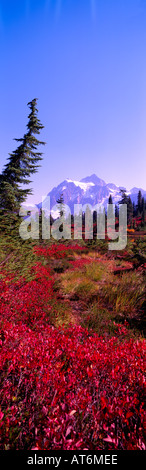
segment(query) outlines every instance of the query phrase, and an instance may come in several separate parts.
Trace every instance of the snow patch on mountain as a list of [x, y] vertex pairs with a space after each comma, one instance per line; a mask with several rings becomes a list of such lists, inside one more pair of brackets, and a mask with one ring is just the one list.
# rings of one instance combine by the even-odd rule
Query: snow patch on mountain
[[70, 179], [65, 180], [69, 183], [73, 183], [75, 186], [79, 186], [85, 193], [91, 186], [95, 186], [96, 185], [92, 182], [85, 183], [85, 182], [78, 181], [74, 181]]

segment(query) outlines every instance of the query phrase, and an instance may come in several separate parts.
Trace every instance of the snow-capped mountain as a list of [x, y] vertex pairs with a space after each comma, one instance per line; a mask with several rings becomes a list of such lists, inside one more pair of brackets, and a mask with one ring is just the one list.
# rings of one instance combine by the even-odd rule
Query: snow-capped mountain
[[[63, 195], [64, 203], [70, 207], [71, 213], [73, 213], [74, 208], [74, 204], [90, 204], [92, 207], [96, 204], [101, 204], [107, 207], [108, 199], [111, 193], [113, 203], [117, 204], [121, 197], [120, 193], [120, 189], [126, 189], [123, 187], [119, 187], [112, 183], [107, 183], [103, 180], [98, 177], [94, 174], [91, 175], [84, 178], [79, 181], [76, 180], [74, 181], [68, 178], [55, 187], [46, 195], [50, 197], [50, 202], [51, 208], [56, 205], [56, 202], [62, 193]], [[146, 193], [143, 189], [139, 188], [135, 187], [125, 192], [130, 195], [132, 202], [137, 203], [137, 197], [139, 189], [141, 190], [142, 196], [146, 197]], [[41, 208], [41, 203], [37, 206]]]

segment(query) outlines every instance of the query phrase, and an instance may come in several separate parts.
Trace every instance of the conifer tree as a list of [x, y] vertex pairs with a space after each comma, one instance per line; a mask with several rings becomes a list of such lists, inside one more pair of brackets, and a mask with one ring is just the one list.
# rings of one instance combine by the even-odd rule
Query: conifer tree
[[119, 202], [119, 204], [128, 204], [128, 197], [126, 193], [126, 189], [120, 189], [121, 199]]
[[110, 195], [108, 200], [108, 204], [113, 204], [113, 202], [111, 194]]
[[132, 228], [133, 218], [133, 206], [130, 196], [129, 197], [126, 193], [126, 190], [122, 189], [120, 189], [120, 192], [122, 197], [120, 201], [119, 200], [119, 204], [127, 204], [127, 224], [131, 224], [130, 225]]
[[136, 215], [136, 211], [135, 202], [133, 200], [133, 217], [137, 216]]
[[145, 216], [146, 212], [145, 207], [145, 201], [143, 196], [142, 199], [142, 226], [146, 225], [145, 224]]
[[[25, 201], [28, 195], [32, 193], [32, 190], [28, 188], [26, 189], [22, 188], [22, 185], [29, 185], [31, 182], [30, 175], [36, 173], [39, 167], [38, 163], [42, 158], [42, 153], [38, 152], [37, 149], [40, 144], [43, 145], [46, 143], [37, 139], [36, 135], [40, 134], [40, 131], [44, 128], [37, 116], [38, 111], [36, 106], [37, 104], [37, 98], [28, 103], [30, 110], [28, 118], [27, 131], [21, 139], [15, 139], [19, 144], [16, 150], [9, 154], [8, 162], [0, 176], [0, 216], [3, 223], [3, 229], [9, 226], [10, 230], [16, 222], [21, 204]], [[5, 222], [3, 221], [5, 216]]]
[[[113, 205], [113, 201], [111, 193], [108, 199], [108, 203], [109, 205]], [[114, 211], [112, 206], [112, 212], [114, 215]]]
[[118, 218], [119, 216], [119, 209], [117, 203], [115, 206], [115, 217]]
[[57, 209], [58, 207], [60, 217], [63, 217], [64, 213], [64, 202], [63, 193], [62, 193], [59, 198], [56, 202], [57, 202]]
[[127, 215], [128, 223], [132, 229], [133, 223], [133, 206], [130, 196], [128, 197], [127, 210]]
[[142, 194], [140, 189], [138, 193], [137, 207], [138, 211], [138, 215], [141, 214], [142, 210]]
[[[64, 210], [64, 200], [63, 193], [62, 193], [59, 198], [56, 202], [57, 202], [57, 208], [59, 212], [59, 217], [63, 218], [61, 219], [64, 220], [64, 215], [65, 217]], [[59, 229], [61, 233], [63, 230], [63, 222], [60, 226], [60, 229]]]

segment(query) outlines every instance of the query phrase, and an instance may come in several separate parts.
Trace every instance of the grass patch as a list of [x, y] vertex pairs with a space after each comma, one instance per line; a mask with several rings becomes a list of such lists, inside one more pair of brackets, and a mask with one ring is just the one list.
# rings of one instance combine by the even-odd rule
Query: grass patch
[[96, 284], [86, 276], [84, 269], [78, 271], [76, 270], [72, 272], [70, 271], [66, 273], [64, 273], [61, 277], [61, 287], [63, 294], [70, 296], [70, 298], [85, 300], [90, 299], [95, 295], [97, 294], [98, 290], [98, 285]]
[[109, 274], [108, 271], [107, 266], [102, 264], [98, 262], [94, 262], [90, 264], [85, 266], [85, 270], [86, 276], [90, 279], [95, 282], [101, 281], [103, 279], [107, 278], [108, 274]]
[[50, 306], [48, 316], [48, 323], [54, 326], [55, 327], [64, 327], [66, 328], [75, 323], [74, 320], [74, 319], [71, 315], [71, 310], [70, 305], [68, 302], [62, 301], [57, 301], [53, 299], [54, 300], [50, 301]]
[[142, 306], [144, 302], [145, 296], [145, 285], [142, 273], [140, 272], [130, 272], [128, 273], [124, 273], [118, 278], [112, 275], [110, 281], [103, 285], [101, 292], [104, 296], [106, 301], [110, 304], [112, 304], [113, 309], [115, 312], [125, 316], [127, 319], [129, 315], [135, 314], [136, 310], [138, 312]]
[[83, 315], [81, 321], [81, 323], [82, 327], [86, 328], [95, 332], [100, 336], [112, 336], [117, 333], [117, 328], [116, 324], [113, 323], [113, 315], [107, 310], [109, 309], [104, 308], [97, 303], [93, 303], [87, 310]]

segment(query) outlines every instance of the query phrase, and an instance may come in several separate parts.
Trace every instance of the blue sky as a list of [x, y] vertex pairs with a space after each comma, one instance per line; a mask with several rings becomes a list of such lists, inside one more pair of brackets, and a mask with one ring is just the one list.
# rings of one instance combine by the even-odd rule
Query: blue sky
[[42, 195], [46, 195], [52, 188], [67, 178], [77, 180], [94, 173], [107, 182], [113, 182], [128, 189], [137, 186], [145, 189], [146, 161], [146, 0], [4, 0], [0, 0], [0, 57], [1, 63], [0, 86], [0, 144], [1, 150], [0, 171], [6, 162], [9, 153], [16, 148], [17, 143], [12, 139], [22, 137], [26, 129], [28, 111], [27, 102], [36, 97], [38, 98], [39, 117], [45, 127], [40, 137], [46, 141], [42, 166], [37, 174], [32, 176], [33, 181], [31, 185], [34, 195], [29, 198], [29, 202], [40, 202]]

